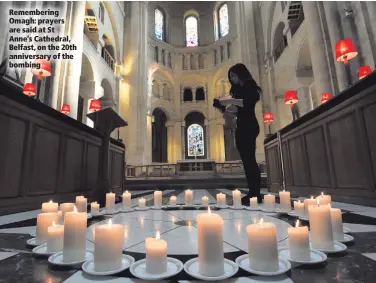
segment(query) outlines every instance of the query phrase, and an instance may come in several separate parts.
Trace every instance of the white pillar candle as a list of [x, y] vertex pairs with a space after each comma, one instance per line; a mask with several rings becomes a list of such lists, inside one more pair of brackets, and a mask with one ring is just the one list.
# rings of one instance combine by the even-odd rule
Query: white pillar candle
[[63, 217], [63, 213], [61, 210], [57, 212], [57, 224], [61, 224], [62, 225], [64, 224]]
[[261, 219], [260, 223], [248, 225], [247, 227], [248, 243], [249, 261], [252, 269], [259, 271], [268, 272], [272, 272], [278, 270], [279, 266], [278, 258], [277, 239], [277, 231], [276, 227], [273, 223], [265, 222]]
[[331, 218], [333, 235], [334, 241], [343, 241], [344, 239], [343, 226], [342, 217], [342, 213], [341, 209], [335, 208], [330, 208]]
[[123, 209], [130, 209], [131, 207], [131, 193], [127, 191], [125, 191], [122, 196]]
[[87, 212], [87, 198], [86, 198], [82, 196], [78, 196], [76, 197], [76, 201], [75, 205], [77, 209], [78, 212]]
[[275, 209], [275, 196], [270, 194], [266, 195], [264, 195], [264, 208], [265, 210], [274, 211]]
[[304, 202], [304, 215], [307, 216], [308, 216], [308, 208], [311, 206], [316, 206], [317, 201], [313, 198], [313, 197], [312, 195], [310, 199], [305, 199]]
[[158, 231], [155, 238], [150, 237], [145, 239], [146, 249], [146, 272], [152, 274], [158, 274], [163, 273], [167, 271], [167, 242], [160, 239], [160, 234]]
[[162, 204], [162, 192], [160, 191], [155, 191], [154, 194], [154, 207], [157, 208], [161, 208]]
[[254, 197], [250, 198], [250, 207], [254, 209], [257, 209], [258, 207], [258, 201], [257, 197]]
[[223, 206], [226, 205], [226, 195], [222, 193], [217, 193], [219, 194], [216, 194], [217, 201], [217, 205]]
[[53, 221], [52, 225], [48, 227], [47, 247], [47, 252], [50, 253], [55, 253], [59, 252], [63, 250], [64, 227], [63, 225], [56, 225], [54, 221]]
[[223, 241], [223, 220], [221, 216], [217, 214], [211, 213], [209, 206], [208, 213], [203, 213], [198, 215], [197, 219], [198, 237], [198, 260], [199, 264], [198, 268], [201, 275], [210, 277], [219, 276], [224, 274], [224, 264]]
[[99, 213], [100, 205], [96, 202], [92, 202], [91, 205], [91, 209], [90, 211], [92, 215], [98, 215]]
[[114, 211], [115, 209], [115, 193], [107, 193], [106, 196], [106, 210], [109, 211]]
[[280, 191], [279, 193], [281, 208], [282, 211], [289, 212], [291, 211], [291, 199], [290, 192], [288, 191], [282, 190], [284, 191]]
[[320, 204], [320, 205], [324, 205], [331, 204], [331, 196], [329, 195], [324, 195], [323, 191], [320, 196], [317, 197], [318, 200], [319, 198]]
[[312, 249], [334, 249], [333, 234], [330, 207], [327, 205], [319, 205], [319, 201], [317, 200], [318, 204], [314, 206], [309, 206], [309, 219], [311, 234]]
[[74, 209], [75, 204], [73, 203], [64, 203], [60, 204], [60, 209], [62, 212], [62, 221], [64, 224], [64, 219], [65, 213], [73, 211]]
[[120, 224], [112, 224], [111, 218], [108, 224], [100, 225], [95, 226], [94, 254], [94, 269], [99, 272], [105, 271], [116, 270], [120, 268], [122, 264], [122, 260], [123, 234], [123, 226]]
[[170, 199], [169, 204], [172, 206], [176, 206], [176, 202], [177, 200], [176, 196], [171, 196]]
[[188, 189], [188, 190], [185, 191], [185, 204], [188, 205], [192, 205], [193, 203], [193, 191], [192, 191]]
[[42, 213], [57, 213], [58, 209], [58, 203], [52, 202], [52, 200], [49, 202], [43, 203], [42, 206]]
[[299, 220], [297, 220], [296, 225], [297, 226], [288, 228], [288, 238], [290, 257], [292, 260], [301, 261], [310, 261], [311, 257], [310, 253], [309, 238], [308, 228], [307, 226], [301, 227], [299, 227]]
[[145, 204], [146, 200], [144, 198], [140, 198], [138, 201], [138, 204], [139, 208], [145, 208]]
[[203, 196], [202, 199], [202, 206], [208, 206], [208, 197], [207, 196]]
[[39, 245], [45, 244], [47, 242], [48, 234], [48, 227], [52, 225], [53, 221], [57, 221], [57, 213], [39, 213], [37, 217], [36, 236], [35, 242]]
[[241, 192], [238, 190], [233, 190], [232, 192], [233, 202], [233, 206], [236, 207], [240, 207], [241, 205]]
[[64, 217], [64, 234], [63, 257], [63, 262], [76, 262], [85, 259], [86, 245], [86, 239], [87, 217], [87, 213], [83, 212], [81, 213], [77, 212], [75, 206], [73, 212], [67, 212]]
[[298, 201], [294, 201], [294, 212], [299, 215], [304, 215], [304, 203], [302, 203], [299, 199]]

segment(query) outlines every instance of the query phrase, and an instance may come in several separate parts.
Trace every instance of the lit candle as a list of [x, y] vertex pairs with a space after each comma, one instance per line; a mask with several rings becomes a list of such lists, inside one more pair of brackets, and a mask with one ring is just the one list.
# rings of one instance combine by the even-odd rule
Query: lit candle
[[217, 201], [217, 205], [224, 206], [226, 205], [226, 195], [222, 193], [217, 193], [219, 194], [216, 194]]
[[52, 200], [48, 202], [42, 204], [42, 213], [56, 213], [58, 210], [58, 203], [52, 202]]
[[310, 261], [311, 257], [310, 252], [308, 226], [300, 227], [299, 226], [299, 220], [297, 220], [296, 225], [297, 226], [288, 228], [288, 237], [289, 245], [290, 257], [292, 260], [301, 261]]
[[47, 247], [47, 252], [50, 253], [55, 253], [59, 252], [63, 250], [64, 227], [63, 225], [56, 225], [54, 220], [51, 226], [48, 227]]
[[95, 226], [94, 254], [94, 269], [99, 272], [104, 271], [116, 270], [120, 268], [122, 264], [122, 255], [123, 237], [124, 239], [123, 230], [123, 226], [120, 224], [112, 224], [112, 220], [110, 219], [108, 224], [99, 225]]
[[331, 204], [331, 196], [329, 195], [324, 195], [323, 191], [320, 196], [316, 197], [319, 198], [320, 204], [320, 205], [324, 205]]
[[155, 191], [154, 194], [154, 207], [157, 208], [161, 208], [162, 204], [162, 192], [160, 191]]
[[138, 201], [139, 208], [145, 208], [145, 202], [146, 202], [144, 198], [140, 198]]
[[279, 266], [278, 258], [277, 239], [277, 231], [276, 227], [273, 223], [265, 222], [265, 224], [261, 218], [260, 223], [248, 225], [247, 227], [248, 243], [249, 261], [252, 268], [254, 270], [266, 272], [272, 272], [278, 270]]
[[152, 274], [158, 274], [163, 273], [167, 271], [167, 242], [160, 239], [160, 234], [158, 230], [155, 238], [150, 237], [145, 239], [146, 249], [146, 272]]
[[208, 197], [207, 196], [203, 196], [202, 199], [202, 206], [208, 206]]
[[78, 196], [76, 197], [76, 201], [75, 205], [77, 209], [78, 212], [87, 212], [87, 198], [86, 198], [82, 196]]
[[344, 239], [343, 226], [342, 217], [342, 213], [341, 209], [335, 208], [330, 208], [331, 219], [332, 225], [333, 235], [334, 241], [343, 241]]
[[317, 205], [313, 206], [309, 206], [309, 219], [311, 234], [312, 249], [323, 249], [325, 250], [334, 248], [333, 235], [330, 207], [327, 205], [320, 205], [318, 198], [317, 201]]
[[35, 242], [39, 245], [45, 244], [47, 242], [48, 234], [48, 227], [52, 225], [53, 221], [57, 221], [57, 213], [39, 213], [37, 217], [36, 236]]
[[172, 206], [176, 206], [176, 202], [177, 200], [176, 196], [172, 196], [171, 195], [169, 204]]
[[294, 210], [297, 215], [304, 215], [304, 203], [302, 203], [299, 199], [298, 201], [294, 201]]
[[98, 215], [99, 213], [100, 205], [96, 202], [92, 202], [91, 205], [91, 209], [90, 211], [92, 215]]
[[254, 197], [250, 198], [250, 207], [254, 209], [257, 209], [258, 207], [258, 201], [257, 197]]
[[192, 191], [188, 189], [188, 190], [185, 191], [185, 204], [188, 205], [192, 205], [193, 203], [193, 191]]
[[208, 213], [203, 213], [198, 215], [197, 219], [198, 235], [198, 261], [199, 263], [198, 268], [201, 275], [210, 277], [219, 276], [224, 274], [224, 264], [223, 241], [223, 220], [221, 216], [217, 214], [211, 213], [209, 206]]
[[236, 189], [237, 190], [232, 191], [233, 202], [233, 206], [236, 207], [241, 207], [241, 193], [240, 191]]
[[131, 208], [131, 193], [127, 191], [125, 191], [122, 196], [123, 209], [127, 209], [126, 210]]
[[282, 190], [284, 191], [280, 191], [279, 193], [281, 208], [282, 211], [289, 212], [291, 211], [291, 199], [290, 192], [288, 191]]
[[78, 212], [75, 206], [73, 212], [67, 212], [64, 217], [64, 233], [63, 256], [63, 262], [76, 262], [85, 259], [86, 245], [86, 239], [87, 217], [87, 213], [83, 212]]
[[264, 208], [265, 210], [274, 211], [275, 209], [275, 196], [270, 194], [264, 196]]
[[106, 210], [109, 211], [114, 211], [115, 209], [115, 193], [113, 193], [109, 192], [111, 193], [106, 193]]
[[312, 199], [305, 199], [304, 202], [304, 215], [307, 216], [308, 216], [308, 208], [311, 206], [316, 206], [316, 201], [313, 197], [312, 195], [311, 198]]
[[75, 204], [73, 203], [63, 203], [61, 204], [60, 205], [60, 209], [62, 212], [62, 223], [64, 223], [64, 217], [67, 212], [70, 212], [74, 210], [74, 208]]

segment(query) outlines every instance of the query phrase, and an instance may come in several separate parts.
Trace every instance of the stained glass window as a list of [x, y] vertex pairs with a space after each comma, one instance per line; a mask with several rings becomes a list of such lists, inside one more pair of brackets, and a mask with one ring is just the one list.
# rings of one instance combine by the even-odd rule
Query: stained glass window
[[222, 37], [228, 34], [229, 32], [229, 24], [228, 9], [227, 4], [224, 4], [220, 7], [219, 12], [219, 22], [220, 36]]
[[202, 126], [201, 126], [197, 124], [193, 124], [188, 127], [187, 134], [188, 156], [204, 156], [204, 141], [203, 130]]
[[155, 12], [155, 35], [156, 39], [158, 39], [162, 41], [164, 40], [164, 16], [162, 12], [158, 9], [156, 9]]
[[191, 16], [186, 19], [186, 46], [189, 47], [197, 47], [198, 45], [198, 25], [197, 18], [193, 16]]

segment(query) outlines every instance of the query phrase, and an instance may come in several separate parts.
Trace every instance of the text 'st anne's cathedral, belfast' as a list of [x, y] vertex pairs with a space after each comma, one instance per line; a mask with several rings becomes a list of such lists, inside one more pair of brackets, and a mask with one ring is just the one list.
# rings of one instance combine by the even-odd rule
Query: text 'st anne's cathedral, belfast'
[[[70, 106], [69, 116], [91, 127], [93, 123], [87, 116], [91, 99], [99, 99], [103, 107], [112, 107], [129, 125], [114, 131], [110, 136], [122, 139], [126, 146], [126, 164], [130, 166], [148, 165], [156, 163], [175, 163], [180, 160], [193, 159], [209, 159], [219, 163], [241, 160], [236, 148], [234, 134], [236, 119], [225, 117], [216, 109], [212, 107], [213, 99], [228, 96], [230, 88], [228, 69], [236, 63], [244, 63], [262, 89], [261, 102], [256, 105], [256, 115], [261, 128], [256, 150], [257, 162], [265, 162], [264, 138], [291, 123], [295, 117], [302, 116], [321, 105], [322, 94], [329, 93], [334, 96], [344, 90], [357, 78], [359, 68], [364, 65], [374, 67], [376, 52], [376, 2], [316, 2], [294, 1], [266, 2], [262, 1], [244, 2], [93, 2], [5, 2], [1, 2], [0, 58], [7, 58], [8, 8], [34, 8], [59, 10], [65, 18], [65, 24], [59, 32], [63, 36], [68, 34], [78, 47], [76, 59], [52, 61], [52, 75], [43, 82], [39, 90], [39, 99], [45, 104], [59, 111], [65, 103]], [[335, 46], [338, 40], [351, 38], [359, 54], [348, 67], [337, 62]], [[22, 85], [32, 81], [31, 69], [24, 69], [16, 74], [12, 69], [7, 69], [7, 75]], [[285, 92], [291, 89], [296, 90], [298, 105], [291, 107], [285, 103]], [[273, 123], [264, 123], [264, 113], [273, 113]]]

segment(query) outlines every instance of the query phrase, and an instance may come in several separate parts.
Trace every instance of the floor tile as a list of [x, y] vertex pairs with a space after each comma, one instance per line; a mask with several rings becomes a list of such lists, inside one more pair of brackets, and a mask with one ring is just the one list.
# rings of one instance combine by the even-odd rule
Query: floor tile
[[0, 252], [0, 261], [8, 258], [17, 254], [19, 253], [13, 252]]

